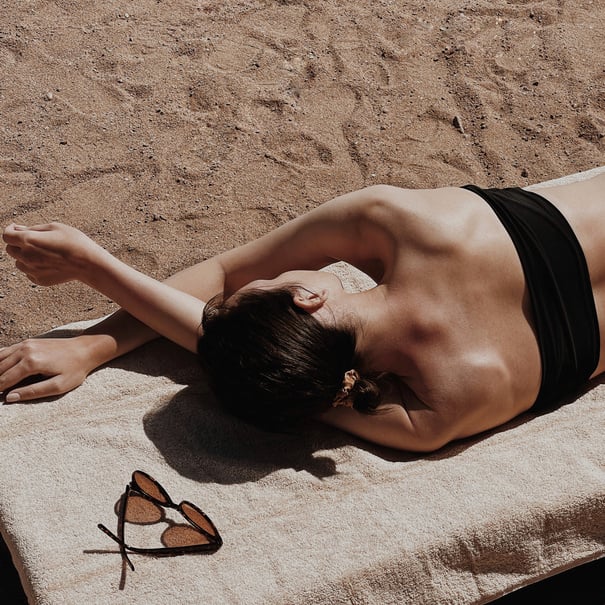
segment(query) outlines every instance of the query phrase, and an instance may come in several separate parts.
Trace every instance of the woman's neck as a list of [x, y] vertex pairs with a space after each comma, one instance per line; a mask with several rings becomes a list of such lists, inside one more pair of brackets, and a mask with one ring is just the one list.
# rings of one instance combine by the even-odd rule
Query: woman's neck
[[389, 372], [401, 375], [406, 375], [411, 363], [402, 349], [402, 336], [405, 332], [405, 328], [399, 325], [399, 319], [402, 315], [401, 309], [392, 309], [386, 286], [381, 285], [366, 291], [347, 295], [346, 304], [342, 306], [347, 308], [344, 314], [354, 330], [356, 339], [356, 353], [361, 362], [360, 372]]

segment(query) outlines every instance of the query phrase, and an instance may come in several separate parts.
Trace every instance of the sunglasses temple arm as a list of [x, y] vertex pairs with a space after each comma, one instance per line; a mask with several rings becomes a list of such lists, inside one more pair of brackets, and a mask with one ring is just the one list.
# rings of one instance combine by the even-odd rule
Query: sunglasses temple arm
[[99, 523], [97, 526], [98, 528], [120, 545], [120, 551], [123, 558], [128, 564], [132, 571], [134, 571], [134, 566], [131, 561], [126, 551], [124, 542], [121, 540], [114, 534], [103, 525]]

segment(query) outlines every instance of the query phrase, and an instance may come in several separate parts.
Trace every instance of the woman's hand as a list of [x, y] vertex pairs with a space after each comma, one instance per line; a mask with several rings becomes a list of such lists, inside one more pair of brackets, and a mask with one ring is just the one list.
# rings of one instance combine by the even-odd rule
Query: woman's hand
[[[49, 397], [65, 393], [80, 385], [91, 371], [98, 365], [98, 361], [91, 353], [93, 336], [75, 336], [77, 337], [54, 339], [50, 338], [30, 339], [15, 345], [0, 349], [0, 392], [4, 392], [6, 402], [10, 403]], [[40, 378], [40, 381], [9, 390], [25, 380], [33, 377]]]
[[29, 227], [13, 224], [5, 228], [3, 235], [7, 253], [16, 260], [15, 266], [34, 283], [45, 286], [53, 285], [75, 280], [80, 280], [85, 282], [91, 271], [93, 259], [104, 253], [103, 249], [77, 229], [60, 223], [52, 223]]

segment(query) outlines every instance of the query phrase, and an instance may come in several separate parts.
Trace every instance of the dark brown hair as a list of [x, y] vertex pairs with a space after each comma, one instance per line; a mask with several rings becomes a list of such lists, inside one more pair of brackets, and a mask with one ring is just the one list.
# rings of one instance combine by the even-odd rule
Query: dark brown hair
[[[270, 290], [247, 290], [225, 301], [219, 295], [208, 302], [204, 310], [202, 322], [203, 334], [198, 343], [198, 351], [209, 374], [212, 385], [221, 403], [238, 416], [263, 427], [277, 429], [291, 429], [308, 419], [330, 408], [342, 385], [344, 373], [356, 366], [355, 337], [352, 329], [326, 326], [293, 302], [292, 289], [287, 287]], [[361, 377], [349, 393], [355, 409], [371, 414], [380, 401], [380, 390], [373, 380]]]

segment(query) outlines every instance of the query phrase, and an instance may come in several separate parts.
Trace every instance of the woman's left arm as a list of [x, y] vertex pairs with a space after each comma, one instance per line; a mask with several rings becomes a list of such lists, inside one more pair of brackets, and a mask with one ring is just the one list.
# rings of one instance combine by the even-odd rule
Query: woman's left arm
[[3, 238], [7, 245], [7, 253], [16, 260], [16, 267], [27, 275], [32, 282], [46, 286], [77, 280], [82, 282], [102, 293], [139, 320], [157, 332], [191, 351], [196, 352], [202, 314], [205, 303], [197, 298], [145, 275], [117, 259], [77, 229], [58, 223], [30, 227], [10, 225], [4, 231]]

